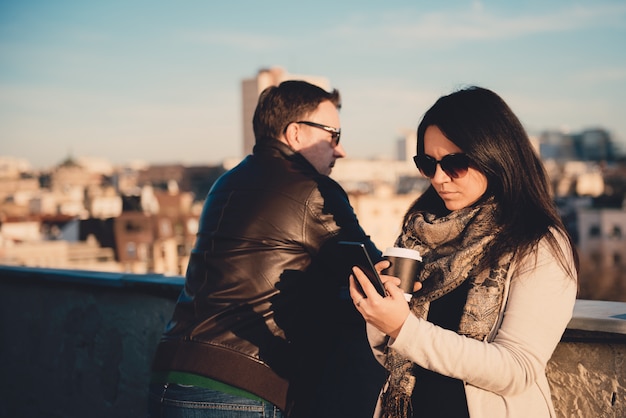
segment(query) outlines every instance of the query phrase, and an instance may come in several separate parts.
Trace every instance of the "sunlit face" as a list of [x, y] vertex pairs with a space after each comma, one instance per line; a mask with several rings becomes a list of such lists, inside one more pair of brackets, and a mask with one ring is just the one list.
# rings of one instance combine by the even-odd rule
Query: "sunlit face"
[[[464, 208], [470, 206], [480, 199], [487, 190], [488, 182], [486, 176], [479, 171], [470, 166], [466, 174], [457, 178], [452, 178], [446, 174], [439, 164], [437, 164], [435, 175], [430, 181], [432, 185], [444, 202], [447, 209], [452, 211]], [[424, 136], [424, 150], [425, 154], [437, 160], [441, 160], [445, 155], [463, 153], [459, 147], [449, 140], [446, 137], [437, 126], [431, 125], [426, 130]]]
[[[330, 174], [337, 159], [347, 156], [340, 142], [337, 146], [334, 146], [331, 133], [317, 127], [311, 126], [304, 124], [294, 124], [296, 128], [295, 132], [296, 140], [290, 141], [290, 145], [304, 156], [316, 169], [320, 173], [326, 175]], [[331, 101], [325, 101], [320, 103], [316, 110], [306, 117], [307, 121], [339, 129], [340, 125], [339, 111]]]

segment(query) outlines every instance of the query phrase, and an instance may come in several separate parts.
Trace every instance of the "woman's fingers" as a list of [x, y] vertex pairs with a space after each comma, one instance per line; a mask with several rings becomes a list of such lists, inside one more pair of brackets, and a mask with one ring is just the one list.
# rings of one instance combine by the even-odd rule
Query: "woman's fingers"
[[[350, 294], [353, 302], [357, 309], [366, 321], [386, 334], [395, 338], [398, 334], [401, 327], [409, 313], [409, 307], [404, 297], [404, 292], [397, 286], [398, 278], [391, 276], [382, 276], [381, 279], [389, 296], [382, 298], [366, 276], [358, 267], [353, 267], [353, 273], [350, 277]], [[357, 284], [360, 284], [361, 290]]]
[[384, 259], [375, 264], [375, 267], [379, 274], [385, 269], [389, 267], [390, 267], [391, 264], [389, 260]]
[[[359, 297], [372, 297], [372, 295], [378, 294], [374, 287], [370, 282], [366, 275], [362, 271], [359, 267], [355, 266], [353, 268], [353, 273], [351, 276], [350, 294], [356, 305], [356, 299]], [[355, 285], [358, 283], [360, 286]]]
[[399, 283], [400, 280], [392, 276], [386, 276], [392, 279], [397, 279], [397, 281], [395, 280], [388, 280], [384, 282], [384, 285], [387, 292], [392, 299], [400, 298], [404, 301], [404, 292], [397, 286], [401, 283]]
[[357, 285], [356, 279], [354, 275], [351, 275], [349, 278], [350, 283], [349, 290], [350, 296], [355, 306], [359, 309], [362, 302], [366, 297], [361, 291]]
[[385, 284], [388, 282], [398, 286], [400, 285], [401, 281], [398, 277], [385, 275], [380, 275], [382, 283]]

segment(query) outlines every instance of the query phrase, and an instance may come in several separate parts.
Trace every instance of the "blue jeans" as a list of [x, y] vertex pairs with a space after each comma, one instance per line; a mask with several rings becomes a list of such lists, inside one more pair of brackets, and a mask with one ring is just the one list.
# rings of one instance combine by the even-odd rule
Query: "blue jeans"
[[151, 384], [149, 390], [149, 397], [148, 414], [149, 418], [283, 418], [281, 411], [274, 405], [270, 403], [238, 396], [210, 389], [195, 386], [172, 384]]

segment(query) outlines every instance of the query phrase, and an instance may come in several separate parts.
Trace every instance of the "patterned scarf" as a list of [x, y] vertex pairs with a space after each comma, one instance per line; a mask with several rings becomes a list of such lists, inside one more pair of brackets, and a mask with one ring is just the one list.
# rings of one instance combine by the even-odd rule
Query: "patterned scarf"
[[[437, 299], [453, 290], [469, 279], [469, 291], [457, 333], [482, 341], [488, 334], [498, 319], [504, 293], [507, 273], [513, 253], [507, 253], [501, 256], [496, 267], [489, 269], [481, 269], [481, 257], [490, 246], [499, 230], [496, 224], [496, 205], [491, 198], [481, 204], [455, 211], [443, 218], [438, 218], [431, 214], [418, 212], [411, 214], [403, 226], [403, 230], [396, 242], [396, 246], [420, 250], [423, 260], [417, 279], [423, 283], [422, 289], [415, 293], [410, 303], [410, 309], [419, 318], [427, 319], [430, 302]], [[382, 395], [382, 418], [393, 418], [408, 417], [412, 415], [411, 397], [415, 384], [415, 377], [413, 373], [413, 363], [388, 347], [385, 367], [390, 371], [387, 387]]]

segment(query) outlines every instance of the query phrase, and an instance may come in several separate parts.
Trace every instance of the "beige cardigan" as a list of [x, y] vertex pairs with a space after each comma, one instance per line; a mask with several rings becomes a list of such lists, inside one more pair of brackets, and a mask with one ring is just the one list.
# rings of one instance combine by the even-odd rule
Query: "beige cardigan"
[[[484, 341], [472, 339], [434, 325], [410, 314], [396, 339], [390, 339], [368, 323], [368, 336], [373, 351], [380, 363], [384, 364], [383, 348], [387, 344], [417, 364], [432, 371], [464, 381], [470, 418], [554, 418], [555, 414], [545, 370], [546, 366], [572, 315], [577, 291], [577, 282], [565, 273], [544, 240], [539, 247], [536, 258], [532, 255], [510, 269], [507, 278], [507, 299], [503, 305], [498, 322]], [[378, 404], [374, 417], [380, 416]], [[567, 246], [563, 245], [564, 253], [568, 255]], [[419, 405], [413, 405], [413, 409], [419, 409]], [[575, 271], [570, 259], [571, 270]]]

